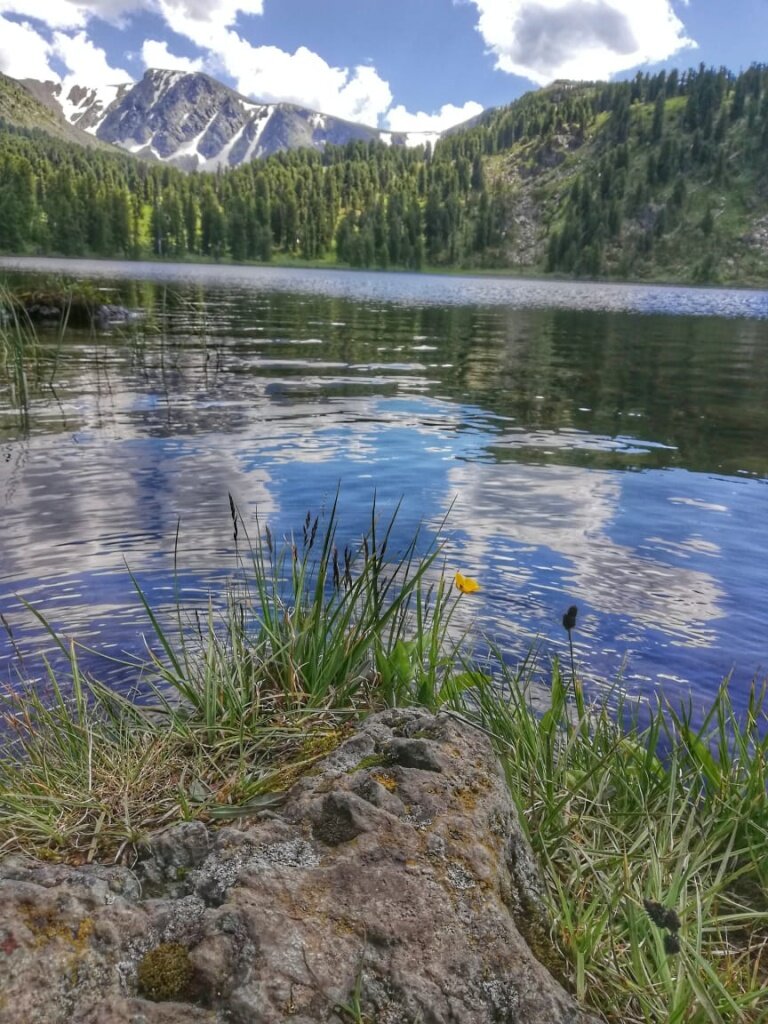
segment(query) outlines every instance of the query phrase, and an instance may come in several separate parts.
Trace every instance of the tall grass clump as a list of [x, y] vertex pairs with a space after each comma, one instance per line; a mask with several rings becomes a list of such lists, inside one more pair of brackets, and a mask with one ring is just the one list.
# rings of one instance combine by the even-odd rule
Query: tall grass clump
[[549, 955], [566, 964], [577, 997], [612, 1022], [755, 1022], [768, 1020], [768, 807], [766, 796], [768, 718], [765, 687], [752, 689], [744, 717], [737, 715], [724, 684], [705, 719], [695, 726], [690, 709], [677, 710], [661, 699], [641, 715], [619, 697], [618, 706], [586, 704], [577, 681], [565, 678], [557, 661], [552, 665], [549, 706], [543, 714], [533, 711], [527, 679], [506, 669], [499, 656], [494, 681], [476, 671], [472, 704], [462, 714], [491, 735], [544, 877], [545, 894], [552, 921]]
[[17, 307], [11, 296], [0, 287], [0, 378], [9, 388], [11, 404], [16, 407], [24, 408], [28, 405], [31, 391], [39, 375], [41, 359], [41, 346], [33, 324]]
[[46, 699], [31, 684], [6, 695], [5, 720], [13, 739], [0, 765], [0, 849], [65, 850], [88, 856], [136, 844], [147, 830], [175, 817], [232, 818], [262, 805], [337, 744], [356, 719], [386, 706], [415, 704], [437, 710], [460, 683], [453, 671], [459, 641], [448, 636], [460, 595], [453, 593], [436, 564], [442, 549], [439, 539], [425, 546], [418, 534], [395, 555], [393, 537], [396, 514], [381, 527], [374, 507], [369, 528], [357, 543], [337, 547], [337, 511], [335, 502], [325, 522], [308, 516], [299, 536], [279, 543], [258, 521], [252, 542], [233, 503], [232, 522], [241, 555], [239, 570], [223, 608], [210, 604], [190, 617], [178, 604], [172, 621], [159, 616], [136, 584], [153, 636], [145, 660], [127, 664], [140, 683], [141, 695], [118, 695], [81, 671], [76, 646], [59, 643], [70, 669], [66, 687], [49, 668]]
[[57, 336], [55, 345], [43, 345], [39, 334], [23, 303], [18, 296], [0, 285], [0, 383], [4, 383], [8, 389], [11, 406], [26, 411], [34, 391], [46, 382], [50, 388], [55, 375], [58, 352], [68, 323], [69, 307], [65, 296], [61, 300], [64, 304], [61, 318], [57, 325]]
[[226, 607], [218, 612], [210, 602], [206, 614], [196, 614], [193, 628], [183, 622], [177, 605], [176, 629], [171, 637], [139, 590], [145, 611], [152, 624], [161, 656], [150, 655], [156, 711], [175, 728], [200, 734], [209, 744], [245, 741], [250, 722], [301, 720], [304, 716], [332, 712], [349, 715], [379, 707], [412, 703], [436, 709], [442, 704], [456, 659], [459, 640], [449, 641], [449, 626], [458, 601], [435, 564], [442, 550], [439, 538], [420, 552], [423, 542], [418, 532], [398, 553], [392, 549], [397, 510], [381, 527], [374, 505], [368, 530], [357, 543], [337, 547], [338, 514], [335, 500], [324, 522], [308, 513], [299, 535], [278, 543], [267, 526], [257, 521], [253, 542], [230, 497], [234, 537], [239, 546], [240, 570], [228, 593]]
[[[537, 939], [537, 955], [569, 982], [581, 1002], [610, 1024], [722, 1024], [767, 1021], [768, 945], [768, 706], [765, 688], [753, 688], [745, 714], [737, 714], [725, 684], [703, 720], [662, 700], [641, 712], [620, 697], [588, 702], [572, 654], [566, 674], [552, 661], [545, 709], [531, 664], [512, 670], [494, 647], [481, 668], [470, 660], [456, 614], [459, 602], [479, 588], [475, 580], [445, 575], [445, 547], [417, 536], [398, 547], [394, 516], [380, 525], [375, 509], [360, 541], [342, 544], [335, 502], [324, 520], [308, 515], [297, 534], [280, 542], [257, 520], [250, 538], [233, 503], [232, 526], [239, 554], [238, 573], [225, 601], [186, 614], [179, 604], [171, 618], [153, 609], [137, 585], [152, 637], [145, 659], [132, 663], [138, 686], [133, 695], [118, 695], [81, 671], [76, 646], [60, 643], [69, 668], [66, 681], [50, 668], [46, 687], [27, 685], [5, 696], [4, 711], [8, 740], [0, 766], [0, 852], [20, 851], [81, 862], [98, 857], [131, 857], [154, 828], [182, 819], [227, 820], [277, 804], [289, 785], [337, 745], [360, 718], [383, 707], [414, 705], [460, 718], [491, 737], [540, 867], [551, 928]], [[573, 605], [562, 619], [570, 640], [577, 613]]]

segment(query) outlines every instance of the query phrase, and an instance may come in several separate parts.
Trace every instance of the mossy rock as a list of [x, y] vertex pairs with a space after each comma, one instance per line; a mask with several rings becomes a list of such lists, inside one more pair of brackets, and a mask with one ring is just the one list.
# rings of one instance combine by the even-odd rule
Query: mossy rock
[[179, 943], [163, 943], [150, 950], [143, 956], [138, 965], [138, 985], [140, 994], [154, 1001], [166, 1001], [182, 999], [189, 994], [193, 977], [193, 969], [187, 948]]
[[353, 774], [357, 772], [371, 768], [384, 767], [391, 763], [390, 759], [385, 754], [375, 753], [364, 757], [354, 766], [350, 769], [347, 774]]

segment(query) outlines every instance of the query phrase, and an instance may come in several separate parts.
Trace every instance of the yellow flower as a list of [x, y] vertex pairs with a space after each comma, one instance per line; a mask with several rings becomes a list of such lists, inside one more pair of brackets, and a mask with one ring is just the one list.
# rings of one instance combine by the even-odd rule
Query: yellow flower
[[477, 580], [463, 575], [457, 571], [455, 575], [455, 585], [461, 593], [472, 593], [480, 590], [480, 586]]

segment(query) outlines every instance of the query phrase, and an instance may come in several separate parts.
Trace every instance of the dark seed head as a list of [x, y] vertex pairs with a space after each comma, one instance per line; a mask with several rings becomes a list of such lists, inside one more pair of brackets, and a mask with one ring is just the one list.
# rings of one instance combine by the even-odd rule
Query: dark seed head
[[669, 955], [674, 955], [680, 953], [681, 949], [681, 946], [679, 938], [675, 933], [667, 933], [664, 937], [664, 946], [665, 952]]
[[666, 920], [667, 910], [661, 903], [654, 901], [644, 899], [643, 903], [647, 914], [651, 920], [658, 928], [666, 928]]
[[238, 519], [237, 508], [230, 492], [228, 495], [231, 515], [233, 526], [233, 537], [236, 542], [238, 538]]
[[335, 546], [333, 552], [333, 582], [334, 588], [338, 591], [340, 588], [340, 584], [341, 578], [340, 574], [338, 550]]
[[678, 932], [681, 926], [681, 922], [677, 913], [672, 909], [666, 909], [664, 925], [670, 932]]
[[348, 589], [352, 587], [352, 553], [349, 547], [345, 545], [344, 556], [344, 579], [345, 585]]
[[681, 928], [681, 922], [679, 917], [674, 909], [664, 907], [662, 903], [645, 899], [644, 901], [644, 907], [649, 917], [655, 925], [660, 928], [666, 929], [670, 932], [675, 933]]
[[575, 628], [578, 611], [577, 605], [571, 605], [563, 616], [562, 621], [564, 629], [569, 632]]

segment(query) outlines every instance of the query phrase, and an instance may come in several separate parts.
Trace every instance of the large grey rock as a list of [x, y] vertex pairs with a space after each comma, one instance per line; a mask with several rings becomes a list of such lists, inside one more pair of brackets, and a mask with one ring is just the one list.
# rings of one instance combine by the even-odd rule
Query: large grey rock
[[[66, 867], [13, 858], [0, 865], [0, 1024], [195, 1024], [199, 1022], [243, 1024], [320, 1024], [352, 1020], [342, 1008], [358, 993], [366, 1019], [381, 1024], [560, 1024], [586, 1024], [587, 1018], [534, 955], [529, 942], [544, 956], [547, 931], [535, 867], [495, 758], [483, 736], [451, 718], [414, 711], [390, 711], [371, 717], [309, 777], [296, 784], [281, 808], [215, 831], [197, 822], [177, 826], [154, 838], [132, 872], [123, 867]], [[156, 957], [168, 950], [184, 961], [182, 991], [166, 991], [167, 1001], [153, 1002], [139, 988], [146, 954]]]

